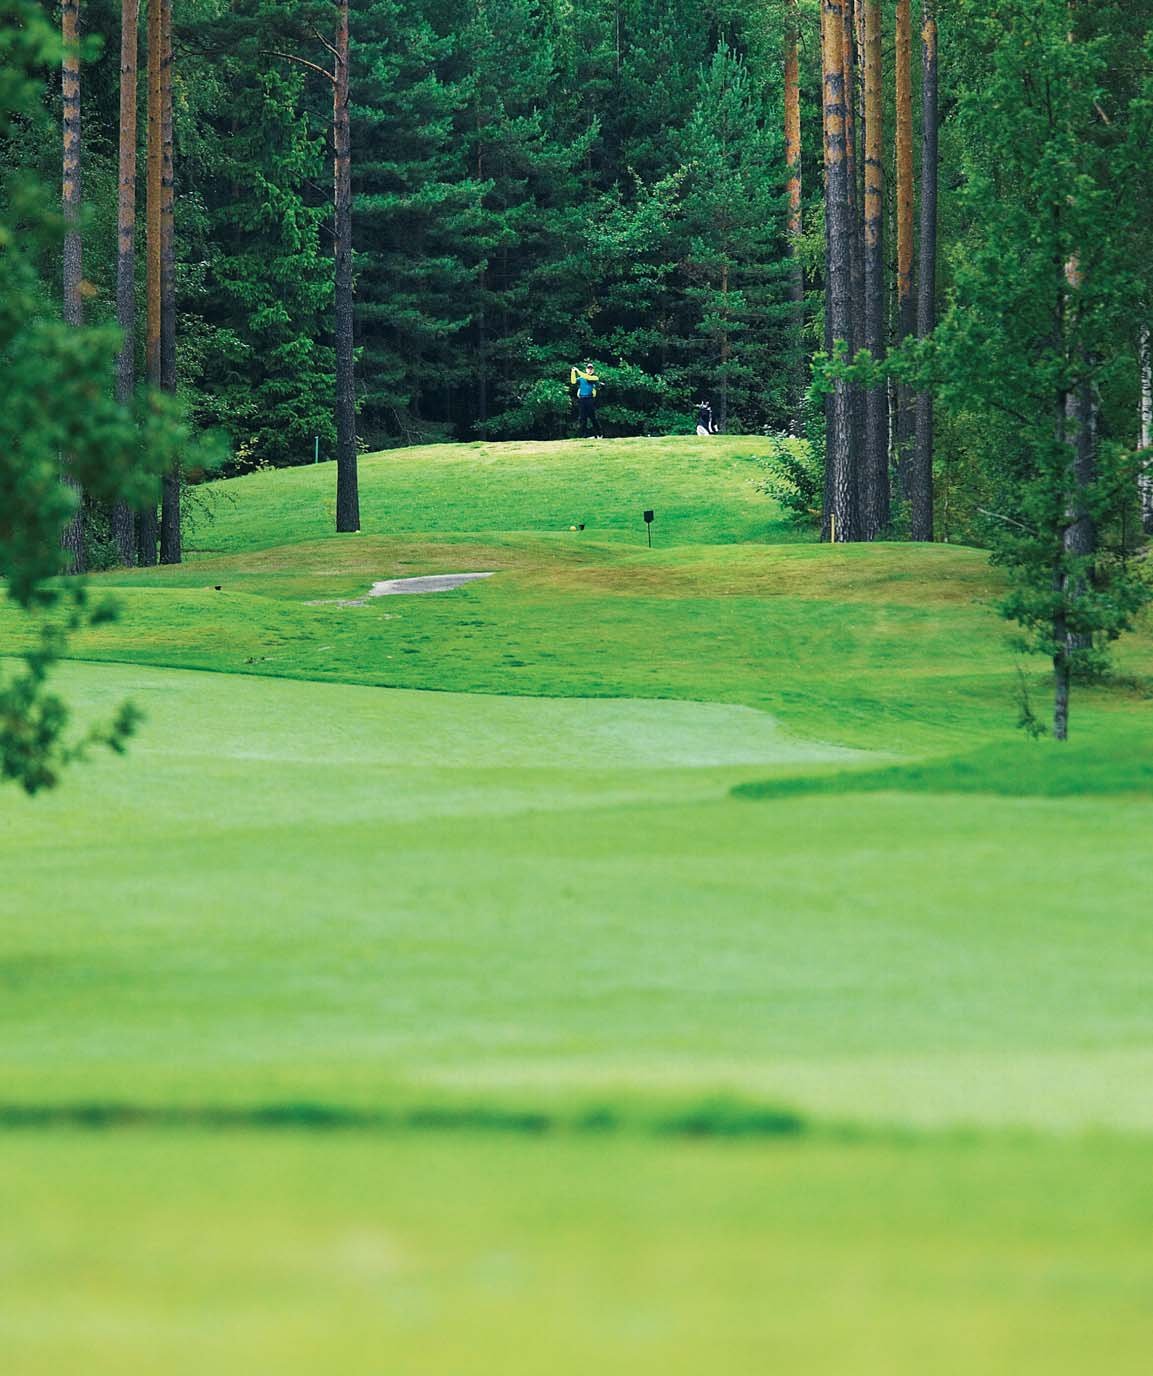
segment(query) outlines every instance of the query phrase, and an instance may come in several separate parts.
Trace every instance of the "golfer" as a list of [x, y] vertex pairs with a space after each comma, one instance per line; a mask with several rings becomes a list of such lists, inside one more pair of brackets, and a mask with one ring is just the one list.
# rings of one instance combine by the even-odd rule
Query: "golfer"
[[594, 438], [601, 438], [598, 425], [596, 399], [601, 384], [594, 362], [585, 362], [584, 367], [572, 367], [569, 383], [577, 387], [577, 400], [579, 416], [580, 436], [587, 437], [591, 433]]
[[702, 399], [695, 403], [697, 414], [696, 435], [701, 436], [707, 436], [717, 433], [713, 418], [711, 406], [707, 400]]

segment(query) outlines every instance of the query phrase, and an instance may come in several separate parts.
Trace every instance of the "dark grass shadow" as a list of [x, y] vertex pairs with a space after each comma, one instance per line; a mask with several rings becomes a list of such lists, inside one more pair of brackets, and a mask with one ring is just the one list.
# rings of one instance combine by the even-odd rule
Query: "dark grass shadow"
[[804, 795], [885, 792], [989, 794], [1010, 797], [1074, 798], [1083, 796], [1134, 795], [1153, 798], [1153, 722], [1143, 738], [1128, 736], [1105, 744], [1024, 740], [991, 745], [954, 757], [802, 777], [774, 778], [738, 785], [731, 791], [734, 797], [751, 801]]

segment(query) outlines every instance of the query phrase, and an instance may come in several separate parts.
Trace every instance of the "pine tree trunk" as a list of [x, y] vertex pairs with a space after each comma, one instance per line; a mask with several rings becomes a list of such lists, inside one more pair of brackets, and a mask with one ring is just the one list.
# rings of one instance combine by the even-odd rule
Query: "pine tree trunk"
[[850, 240], [852, 296], [851, 331], [848, 341], [851, 355], [862, 345], [864, 333], [864, 279], [863, 224], [858, 184], [859, 161], [857, 152], [856, 73], [854, 30], [854, 0], [842, 0], [843, 20], [843, 47], [845, 118], [845, 140], [847, 164], [847, 191]]
[[349, 70], [350, 53], [349, 0], [339, 0], [334, 59], [335, 75], [333, 102], [335, 259], [334, 288], [336, 389], [335, 414], [337, 437], [337, 474], [336, 531], [357, 532], [360, 528], [356, 440], [353, 317], [351, 169]]
[[[846, 90], [844, 53], [844, 12], [842, 0], [822, 0], [823, 125], [828, 237], [828, 272], [826, 309], [832, 341], [849, 341], [852, 334], [852, 226], [849, 213], [849, 165], [846, 142]], [[853, 540], [856, 533], [856, 478], [853, 459], [853, 405], [850, 385], [842, 379], [835, 381], [830, 402], [826, 450], [828, 505], [828, 538], [838, 543]]]
[[[1149, 327], [1144, 327], [1141, 332], [1140, 343], [1140, 420], [1138, 445], [1141, 450], [1153, 449], [1153, 339]], [[1153, 457], [1146, 456], [1139, 477], [1139, 488], [1141, 507], [1142, 527], [1145, 533], [1153, 535]]]
[[[864, 0], [865, 49], [864, 54], [865, 89], [864, 106], [864, 216], [865, 346], [877, 361], [885, 356], [884, 187], [883, 76], [880, 0]], [[889, 523], [888, 438], [888, 395], [885, 383], [867, 389], [863, 459], [866, 472], [861, 518], [863, 538], [874, 539]]]
[[[847, 340], [850, 358], [863, 346], [865, 325], [863, 190], [861, 179], [864, 158], [859, 155], [858, 138], [861, 122], [858, 113], [858, 63], [856, 59], [856, 0], [843, 0], [843, 50], [845, 105], [845, 135], [847, 160], [848, 214], [851, 272], [851, 327]], [[862, 384], [855, 382], [850, 385], [852, 427], [851, 446], [857, 488], [854, 539], [861, 538], [860, 514], [869, 504], [868, 492], [869, 470], [863, 460], [865, 429], [865, 393]]]
[[793, 325], [796, 335], [794, 347], [796, 355], [789, 401], [789, 427], [792, 434], [800, 434], [803, 429], [801, 411], [804, 394], [803, 358], [801, 350], [801, 333], [804, 310], [804, 273], [799, 251], [802, 227], [801, 128], [798, 36], [796, 10], [797, 0], [792, 0], [786, 39], [784, 80], [786, 164], [788, 171], [788, 197], [789, 205], [788, 230], [791, 265], [789, 280], [789, 299], [793, 308]]
[[[897, 0], [895, 58], [896, 220], [897, 258], [897, 343], [902, 342], [916, 331], [916, 300], [914, 290], [914, 197], [911, 0]], [[901, 497], [908, 499], [913, 415], [910, 388], [898, 383], [893, 431], [896, 467]]]
[[[147, 83], [148, 87], [146, 153], [146, 336], [145, 363], [147, 382], [158, 389], [161, 385], [161, 221], [163, 148], [162, 143], [162, 81], [161, 70], [163, 51], [162, 0], [148, 0], [147, 33]], [[139, 513], [137, 525], [138, 561], [143, 567], [157, 563], [159, 530], [155, 504], [151, 500]]]
[[[70, 325], [79, 329], [84, 320], [82, 247], [79, 221], [82, 199], [81, 160], [81, 103], [79, 43], [79, 0], [62, 0], [61, 32], [64, 49], [62, 64], [63, 141], [62, 160], [62, 209], [66, 227], [62, 262], [63, 318]], [[70, 475], [70, 460], [66, 454], [62, 460], [62, 481], [75, 495], [77, 503], [75, 512], [61, 533], [61, 545], [66, 557], [66, 569], [72, 573], [84, 572], [85, 554], [81, 488]]]
[[[137, 60], [139, 0], [122, 0], [119, 108], [118, 235], [117, 268], [117, 321], [123, 336], [117, 363], [116, 400], [126, 405], [131, 403], [135, 385], [135, 252], [137, 129]], [[116, 502], [113, 511], [113, 536], [121, 564], [131, 565], [136, 561], [135, 520], [131, 508], [122, 500]]]
[[[922, 0], [922, 146], [920, 263], [917, 316], [919, 338], [927, 339], [935, 328], [935, 291], [937, 239], [938, 149], [938, 35], [936, 17], [936, 0]], [[931, 393], [921, 391], [916, 398], [915, 442], [910, 480], [911, 538], [918, 541], [931, 541], [933, 537], [933, 404]]]
[[[160, 0], [161, 26], [161, 190], [160, 213], [160, 381], [162, 389], [171, 394], [176, 392], [174, 218], [173, 129], [172, 73], [173, 53], [172, 26], [172, 0]], [[181, 476], [178, 465], [163, 479], [160, 537], [160, 563], [179, 564], [182, 559], [181, 521], [180, 510]]]

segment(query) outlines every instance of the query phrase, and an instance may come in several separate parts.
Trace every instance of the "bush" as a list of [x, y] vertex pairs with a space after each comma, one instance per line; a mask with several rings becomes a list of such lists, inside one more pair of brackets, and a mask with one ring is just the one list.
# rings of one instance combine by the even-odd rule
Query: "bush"
[[758, 488], [779, 502], [789, 514], [794, 524], [800, 527], [818, 527], [822, 518], [824, 477], [823, 462], [808, 439], [781, 434], [769, 434], [773, 444], [770, 453], [759, 460], [765, 476]]

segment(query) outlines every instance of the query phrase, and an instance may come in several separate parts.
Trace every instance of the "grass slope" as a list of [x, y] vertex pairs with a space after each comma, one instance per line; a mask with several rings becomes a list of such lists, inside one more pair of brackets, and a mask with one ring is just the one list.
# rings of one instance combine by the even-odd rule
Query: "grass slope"
[[[837, 751], [794, 742], [751, 710], [666, 703], [558, 702], [402, 693], [162, 671], [81, 668], [72, 682], [110, 703], [129, 691], [150, 704], [151, 726], [127, 763], [100, 762], [33, 807], [9, 794], [0, 802], [8, 916], [0, 930], [6, 1099], [237, 1102], [303, 1098], [354, 1104], [421, 1086], [535, 1099], [558, 1093], [604, 1104], [655, 1094], [702, 1095], [720, 1086], [827, 1116], [869, 1121], [1153, 1126], [1147, 1073], [1153, 1058], [1153, 1015], [1139, 977], [1153, 956], [1143, 875], [1128, 863], [1147, 835], [1148, 806], [1123, 799], [1086, 802], [851, 794], [748, 805], [728, 791], [777, 770], [841, 764]], [[1037, 889], [1036, 876], [1061, 855], [1062, 886]]]
[[[759, 440], [443, 447], [369, 457], [362, 466], [366, 534], [330, 538], [331, 466], [218, 483], [185, 566], [108, 574], [125, 616], [80, 644], [64, 679], [86, 715], [133, 695], [150, 716], [128, 759], [94, 761], [48, 799], [0, 794], [0, 1200], [5, 1293], [0, 1340], [16, 1371], [377, 1371], [382, 1350], [396, 1372], [749, 1371], [782, 1361], [810, 1372], [1017, 1372], [1137, 1371], [1149, 1342], [1148, 1165], [1153, 1120], [1153, 942], [1143, 870], [1151, 826], [1148, 709], [1153, 643], [1146, 632], [1125, 647], [1117, 683], [1076, 694], [1071, 752], [1014, 732], [1018, 679], [1008, 634], [992, 608], [999, 585], [979, 551], [891, 545], [831, 549], [797, 541], [760, 489]], [[456, 1121], [455, 1138], [129, 1129], [85, 1136], [15, 1124], [82, 1120], [99, 1104], [237, 1121]], [[744, 1146], [659, 1141], [660, 1123], [763, 1124], [779, 1104], [801, 1113], [805, 1136]], [[475, 570], [495, 577], [449, 594], [339, 606], [385, 576]], [[572, 1123], [592, 1115], [618, 1135], [493, 1141], [467, 1124]], [[28, 633], [14, 612], [0, 609], [5, 647]], [[657, 548], [646, 549], [640, 510], [657, 510]], [[1043, 706], [1039, 665], [1026, 680]]]

